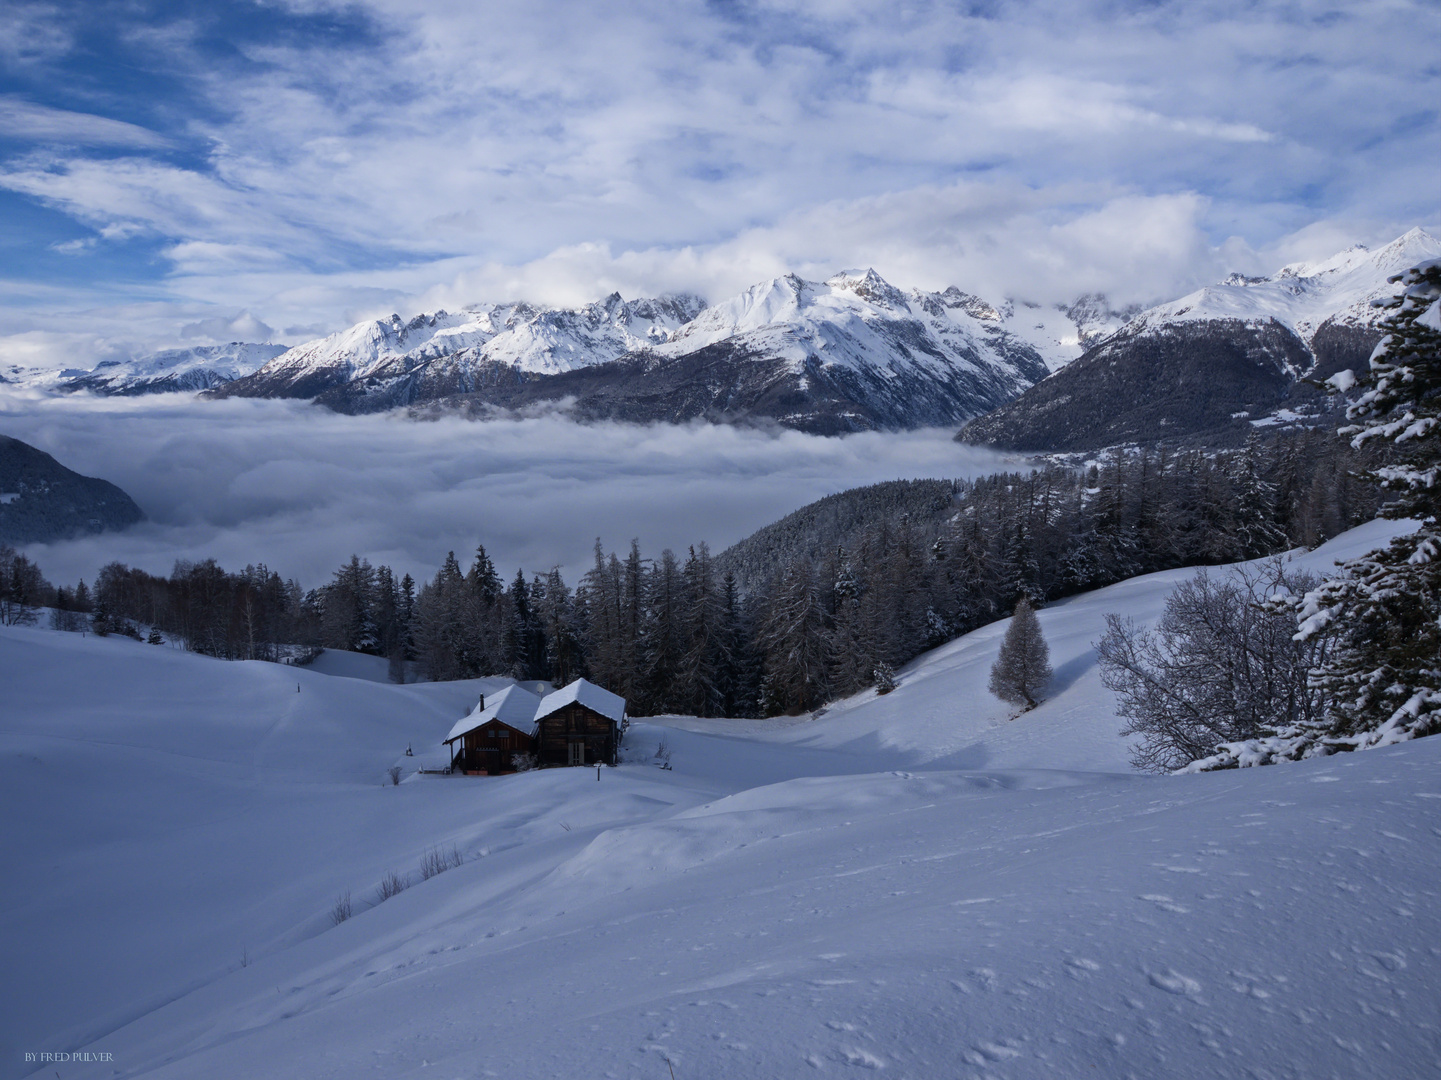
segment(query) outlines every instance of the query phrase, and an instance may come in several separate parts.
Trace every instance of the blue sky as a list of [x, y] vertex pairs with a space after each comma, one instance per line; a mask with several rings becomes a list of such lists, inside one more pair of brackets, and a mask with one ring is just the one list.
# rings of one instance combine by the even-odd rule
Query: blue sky
[[1124, 302], [1166, 298], [1235, 269], [1256, 272], [1441, 221], [1441, 9], [1428, 0], [1342, 3], [787, 3], [341, 3], [10, 2], [0, 9], [0, 360], [73, 363], [163, 345], [265, 335], [290, 344], [370, 315], [509, 298], [567, 302], [689, 288], [716, 299], [770, 275], [872, 265], [896, 283], [1052, 301], [1099, 289]]

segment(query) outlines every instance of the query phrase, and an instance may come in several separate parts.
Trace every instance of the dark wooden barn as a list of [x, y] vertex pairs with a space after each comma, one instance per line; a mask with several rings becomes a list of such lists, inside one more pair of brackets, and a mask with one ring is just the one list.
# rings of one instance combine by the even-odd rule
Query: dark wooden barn
[[620, 739], [626, 720], [626, 700], [583, 679], [579, 679], [542, 699], [535, 715], [534, 749], [539, 765], [574, 766], [617, 763]]
[[517, 755], [534, 754], [534, 718], [541, 701], [540, 697], [518, 686], [510, 686], [487, 701], [483, 698], [474, 711], [457, 722], [444, 742], [451, 748], [453, 769], [476, 775], [492, 775], [516, 771], [515, 760]]

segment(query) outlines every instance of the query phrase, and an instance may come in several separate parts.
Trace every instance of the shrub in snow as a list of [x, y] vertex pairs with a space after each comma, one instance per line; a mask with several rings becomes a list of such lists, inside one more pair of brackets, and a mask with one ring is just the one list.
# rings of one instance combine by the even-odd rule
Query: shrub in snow
[[1154, 632], [1139, 628], [1130, 620], [1108, 613], [1106, 634], [1096, 646], [1103, 684], [1118, 695], [1118, 711], [1127, 721], [1122, 734], [1138, 737], [1131, 760], [1139, 768], [1157, 771], [1175, 770], [1212, 754], [1219, 744], [1276, 735], [1279, 730], [1315, 722], [1323, 713], [1324, 695], [1308, 681], [1309, 670], [1324, 659], [1328, 638], [1295, 639], [1294, 597], [1318, 584], [1314, 576], [1289, 570], [1279, 559], [1259, 568], [1239, 568], [1217, 579], [1204, 570], [1172, 591]]
[[333, 925], [338, 925], [351, 917], [352, 913], [351, 895], [348, 891], [338, 896], [331, 909], [330, 916]]
[[1049, 663], [1049, 651], [1034, 611], [1024, 594], [1017, 603], [1010, 625], [1003, 638], [997, 658], [991, 670], [989, 690], [1002, 700], [1015, 704], [1024, 704], [1028, 710], [1037, 706], [1036, 696], [1050, 679], [1053, 673]]
[[427, 880], [462, 864], [463, 859], [457, 848], [453, 844], [447, 851], [437, 847], [428, 849], [421, 860], [420, 871], [422, 880]]
[[513, 769], [517, 772], [522, 772], [529, 771], [537, 767], [537, 760], [534, 754], [520, 753], [514, 753], [511, 758], [511, 764]]
[[152, 626], [146, 639], [147, 643], [154, 645], [164, 644], [164, 639], [158, 627]]
[[398, 785], [400, 777], [402, 771], [400, 766], [393, 766], [388, 769], [388, 775], [392, 785]]
[[896, 688], [898, 684], [893, 670], [888, 663], [882, 662], [874, 668], [874, 685], [878, 695], [888, 694]]
[[393, 871], [388, 871], [379, 883], [377, 891], [378, 902], [382, 902], [396, 895], [405, 889], [406, 881]]

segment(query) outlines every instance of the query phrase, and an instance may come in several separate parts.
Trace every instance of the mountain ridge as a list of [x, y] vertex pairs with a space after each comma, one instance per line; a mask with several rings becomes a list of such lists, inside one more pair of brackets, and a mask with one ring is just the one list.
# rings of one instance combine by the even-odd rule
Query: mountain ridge
[[759, 283], [714, 306], [687, 294], [626, 301], [614, 292], [604, 300], [569, 311], [516, 303], [375, 320], [291, 349], [244, 378], [210, 390], [210, 396], [302, 397], [347, 414], [420, 406], [478, 411], [565, 403], [578, 417], [657, 421], [771, 422], [819, 433], [951, 424], [983, 414], [1068, 361], [1097, 326], [1119, 325], [1121, 317], [1095, 295], [1052, 309], [994, 305], [953, 287], [941, 292], [903, 291], [868, 269], [842, 272], [818, 283], [789, 274]]
[[1004, 450], [1039, 452], [1086, 452], [1126, 443], [1166, 440], [1240, 441], [1258, 424], [1315, 421], [1335, 405], [1311, 385], [1340, 371], [1364, 365], [1382, 335], [1377, 324], [1385, 313], [1372, 302], [1391, 296], [1390, 277], [1441, 252], [1441, 241], [1417, 227], [1374, 252], [1359, 245], [1321, 261], [1289, 264], [1268, 277], [1234, 276], [1138, 314], [1075, 361], [959, 431], [957, 440]]

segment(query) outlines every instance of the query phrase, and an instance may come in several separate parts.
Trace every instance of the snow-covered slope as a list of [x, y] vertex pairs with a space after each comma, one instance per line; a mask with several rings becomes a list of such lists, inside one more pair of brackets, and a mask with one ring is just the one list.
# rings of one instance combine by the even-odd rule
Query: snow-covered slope
[[1416, 227], [1375, 252], [1361, 244], [1318, 262], [1301, 262], [1288, 265], [1266, 278], [1245, 278], [1239, 275], [1137, 315], [1125, 328], [1128, 333], [1154, 332], [1174, 324], [1210, 321], [1238, 321], [1248, 324], [1275, 322], [1287, 327], [1309, 346], [1322, 326], [1330, 322], [1337, 326], [1371, 328], [1384, 313], [1370, 305], [1373, 300], [1389, 297], [1394, 289], [1386, 279], [1424, 261], [1441, 256], [1441, 240]]
[[[0, 674], [7, 691], [0, 741], [4, 925], [0, 940], [3, 1075], [248, 1078], [724, 1076], [761, 1080], [874, 1070], [902, 1077], [1415, 1077], [1434, 1071], [1441, 856], [1441, 738], [1319, 761], [1215, 775], [1152, 778], [1131, 773], [1090, 649], [1106, 610], [1153, 618], [1178, 572], [1124, 583], [1040, 612], [1058, 675], [1046, 703], [1015, 721], [983, 689], [1002, 623], [968, 636], [906, 667], [893, 694], [841, 702], [816, 720], [730, 722], [669, 719], [634, 724], [619, 769], [553, 769], [494, 779], [415, 777], [382, 787], [385, 768], [436, 742], [493, 682], [399, 687], [260, 663], [226, 663], [123, 640], [0, 627]], [[1317, 568], [1382, 541], [1395, 524], [1377, 522], [1303, 558]], [[429, 848], [465, 861], [428, 881], [416, 872]], [[111, 1054], [110, 1061], [25, 1062], [25, 1052]], [[389, 869], [410, 877], [410, 888], [379, 903], [375, 885]], [[329, 910], [348, 891], [355, 915], [333, 926]]]
[[842, 272], [820, 283], [790, 275], [757, 284], [734, 298], [706, 310], [654, 350], [662, 356], [680, 357], [722, 341], [755, 355], [788, 360], [798, 366], [815, 357], [823, 364], [862, 370], [882, 369], [898, 377], [917, 367], [945, 373], [960, 371], [1005, 380], [1021, 388], [1036, 378], [1039, 357], [1029, 345], [1006, 330], [998, 313], [977, 299], [954, 289], [945, 293], [903, 292], [871, 270]]
[[58, 386], [63, 391], [88, 391], [104, 395], [131, 395], [171, 392], [192, 392], [215, 388], [252, 373], [287, 349], [284, 345], [233, 342], [225, 345], [201, 346], [159, 351], [128, 361], [107, 361], [85, 374], [67, 379]]
[[983, 317], [994, 319], [1009, 333], [1032, 346], [1044, 360], [1049, 371], [1053, 373], [1079, 357], [1089, 348], [1114, 333], [1139, 311], [1139, 306], [1114, 309], [1103, 294], [1084, 294], [1068, 305], [1042, 305], [1025, 301], [1009, 300]]

